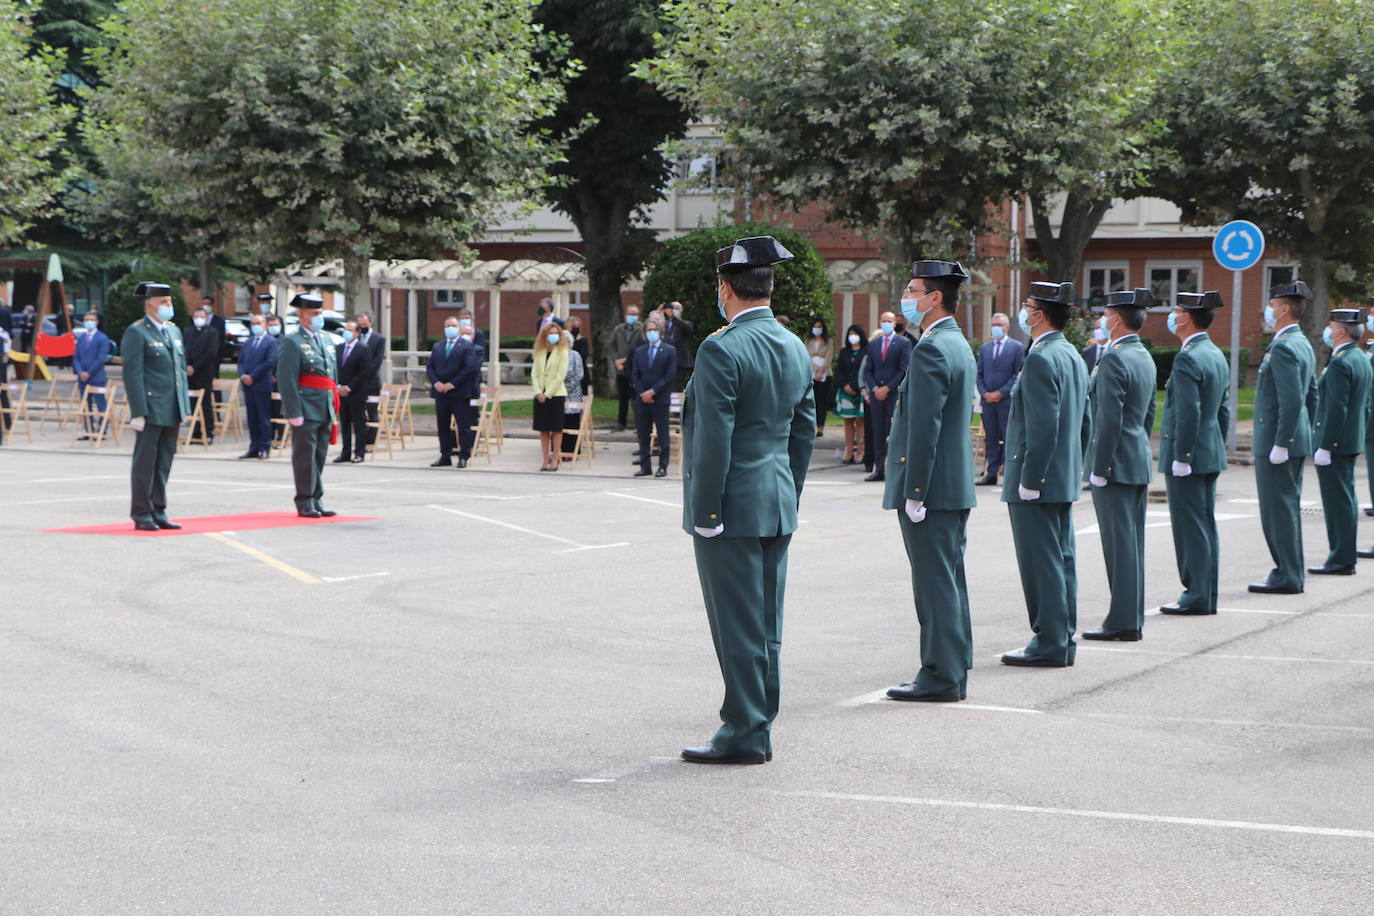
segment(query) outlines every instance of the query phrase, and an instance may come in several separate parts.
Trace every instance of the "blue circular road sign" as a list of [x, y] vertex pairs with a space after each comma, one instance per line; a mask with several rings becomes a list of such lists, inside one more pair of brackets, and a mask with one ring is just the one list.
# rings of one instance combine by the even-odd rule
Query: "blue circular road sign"
[[1245, 270], [1255, 265], [1263, 256], [1265, 245], [1264, 234], [1254, 223], [1244, 220], [1235, 220], [1224, 225], [1218, 232], [1213, 241], [1213, 255], [1217, 262], [1224, 268], [1232, 270]]

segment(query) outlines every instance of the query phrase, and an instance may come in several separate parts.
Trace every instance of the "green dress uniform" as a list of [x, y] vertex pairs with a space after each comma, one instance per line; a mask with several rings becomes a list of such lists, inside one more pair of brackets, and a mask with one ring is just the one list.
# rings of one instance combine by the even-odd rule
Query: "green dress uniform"
[[131, 517], [135, 523], [167, 523], [167, 483], [177, 446], [179, 427], [190, 411], [185, 354], [180, 330], [170, 321], [161, 325], [146, 316], [127, 328], [121, 340], [120, 353], [123, 363], [123, 377], [131, 418], [144, 417], [144, 429], [136, 433], [131, 472]]
[[[1374, 514], [1374, 389], [1372, 389], [1368, 403], [1366, 422], [1365, 462], [1368, 488], [1370, 493], [1371, 507], [1370, 514]], [[1374, 369], [1374, 339], [1369, 342], [1368, 356], [1372, 371]], [[1366, 333], [1366, 337], [1374, 337], [1374, 327], [1370, 327]]]
[[[1310, 343], [1296, 323], [1280, 331], [1273, 339], [1259, 367], [1254, 410], [1253, 450], [1262, 529], [1275, 566], [1260, 588], [1294, 592], [1303, 590], [1305, 580], [1300, 509], [1304, 458], [1312, 453], [1311, 417], [1316, 408], [1315, 355]], [[1275, 446], [1287, 449], [1289, 459], [1277, 465], [1269, 457]]]
[[335, 382], [337, 369], [334, 348], [319, 332], [313, 333], [299, 328], [282, 342], [277, 361], [276, 376], [282, 403], [282, 415], [287, 418], [303, 417], [303, 424], [292, 429], [292, 462], [295, 487], [295, 502], [298, 512], [322, 512], [322, 478], [333, 426], [337, 419], [334, 403], [334, 392], [326, 389], [302, 387], [301, 378], [312, 376]]
[[[779, 659], [789, 542], [797, 526], [798, 505], [815, 440], [815, 411], [810, 360], [803, 342], [777, 322], [769, 307], [740, 312], [731, 323], [702, 341], [684, 398], [682, 459], [684, 499], [683, 529], [693, 536], [696, 564], [714, 644], [724, 682], [724, 700], [719, 713], [723, 723], [710, 742], [716, 752], [761, 763], [772, 750], [770, 729], [779, 709]], [[704, 538], [697, 530], [723, 527], [722, 535]]]
[[1109, 585], [1110, 604], [1103, 631], [1142, 631], [1144, 622], [1144, 546], [1148, 485], [1153, 477], [1151, 441], [1155, 412], [1156, 366], [1137, 334], [1131, 333], [1113, 341], [1094, 368], [1089, 387], [1093, 432], [1085, 459], [1090, 478], [1106, 479], [1106, 485], [1091, 487]]
[[[972, 632], [964, 561], [968, 515], [977, 502], [969, 434], [977, 368], [967, 341], [952, 317], [943, 318], [928, 327], [913, 349], [907, 372], [899, 388], [890, 435], [883, 508], [896, 510], [910, 565], [913, 593], [920, 630], [920, 669], [912, 683], [916, 688], [935, 694], [965, 696], [968, 670], [972, 667]], [[916, 524], [904, 510], [907, 499], [923, 503], [925, 518]]]
[[[1217, 608], [1219, 569], [1219, 540], [1215, 512], [1216, 487], [1219, 474], [1227, 468], [1226, 435], [1229, 429], [1229, 366], [1225, 357], [1206, 332], [1197, 332], [1184, 341], [1167, 383], [1162, 420], [1159, 467], [1164, 474], [1177, 566], [1184, 590], [1176, 604], [1167, 609], [1176, 612], [1214, 613]], [[1173, 473], [1174, 462], [1187, 465], [1191, 473], [1180, 477]]]
[[[1012, 403], [1006, 437], [1006, 461], [1002, 500], [1008, 504], [1014, 543], [1032, 634], [1023, 654], [1061, 666], [1072, 665], [1076, 656], [1077, 592], [1075, 536], [1071, 506], [1080, 497], [1083, 457], [1092, 429], [1087, 397], [1088, 373], [1078, 350], [1058, 331], [1048, 331], [1030, 345], [1020, 375], [1012, 391]], [[1035, 500], [1022, 499], [1019, 488], [1040, 492]], [[1003, 661], [1015, 664], [1010, 653], [1003, 656]]]
[[1318, 406], [1313, 430], [1316, 448], [1330, 452], [1330, 464], [1316, 466], [1330, 550], [1325, 563], [1326, 568], [1353, 569], [1356, 562], [1359, 509], [1354, 480], [1355, 464], [1365, 445], [1367, 415], [1373, 372], [1368, 360], [1355, 343], [1346, 343], [1334, 352], [1322, 373], [1318, 385]]

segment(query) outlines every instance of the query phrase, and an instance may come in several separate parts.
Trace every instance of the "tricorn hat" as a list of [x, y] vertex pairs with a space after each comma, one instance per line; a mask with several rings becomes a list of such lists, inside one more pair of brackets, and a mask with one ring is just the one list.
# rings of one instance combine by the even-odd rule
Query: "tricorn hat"
[[171, 295], [171, 287], [165, 284], [150, 282], [140, 282], [133, 293], [136, 297], [144, 299]]
[[1270, 291], [1270, 298], [1288, 298], [1309, 299], [1313, 296], [1310, 289], [1301, 279], [1290, 283], [1274, 286]]
[[275, 297], [270, 293], [257, 294], [256, 301], [261, 302], [273, 302]]
[[920, 260], [912, 263], [911, 268], [911, 278], [929, 278], [933, 279], [942, 278], [962, 283], [970, 277], [960, 263], [940, 260]]
[[291, 307], [309, 309], [321, 309], [323, 306], [323, 299], [319, 295], [312, 293], [301, 293], [294, 296], [290, 303]]
[[1350, 324], [1362, 323], [1363, 318], [1363, 314], [1362, 310], [1356, 309], [1334, 309], [1329, 312], [1328, 320], [1332, 321]]
[[750, 268], [765, 267], [794, 259], [794, 255], [771, 236], [740, 238], [733, 245], [719, 249], [716, 253], [716, 266], [718, 271], [730, 268]]
[[1190, 311], [1211, 310], [1225, 306], [1223, 301], [1218, 291], [1208, 291], [1203, 293], [1187, 292], [1181, 292], [1176, 295], [1176, 306]]
[[1115, 291], [1107, 293], [1106, 307], [1125, 307], [1148, 308], [1153, 307], [1158, 303], [1150, 290], [1142, 288], [1136, 288], [1132, 290]]
[[1056, 283], [1044, 282], [1031, 282], [1028, 297], [1039, 301], [1066, 306], [1071, 306], [1077, 301], [1073, 282]]

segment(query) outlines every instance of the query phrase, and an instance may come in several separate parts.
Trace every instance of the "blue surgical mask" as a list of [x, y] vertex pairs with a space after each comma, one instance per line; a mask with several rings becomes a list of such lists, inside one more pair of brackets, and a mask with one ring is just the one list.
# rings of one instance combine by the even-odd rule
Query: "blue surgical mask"
[[1166, 324], [1168, 331], [1172, 334], [1177, 335], [1177, 319], [1175, 314], [1171, 312], [1166, 319]]
[[913, 324], [919, 324], [921, 313], [917, 304], [919, 300], [912, 298], [903, 298], [900, 302], [900, 309], [904, 317]]
[[460, 327], [471, 327], [472, 323], [471, 319], [460, 319], [459, 324]]
[[1264, 309], [1264, 324], [1266, 328], [1273, 328], [1276, 320], [1276, 317], [1272, 306], [1266, 305]]
[[645, 332], [645, 337], [648, 342], [652, 344], [657, 343], [660, 339], [660, 332], [652, 329]]
[[163, 305], [158, 308], [157, 312], [158, 320], [164, 323], [170, 321], [174, 315], [174, 308], [169, 305]]
[[262, 336], [265, 332], [265, 327], [260, 324], [255, 324], [250, 326], [250, 333], [254, 336]]
[[1374, 314], [1366, 318], [1366, 326], [1368, 330], [1372, 333], [1374, 333]]
[[883, 321], [880, 325], [881, 330], [884, 335], [891, 335], [894, 331], [895, 327], [895, 323], [890, 321]]
[[94, 331], [97, 326], [97, 322], [93, 320], [83, 320], [83, 327], [88, 331]]
[[1335, 345], [1331, 328], [1329, 327], [1324, 328], [1322, 334], [1322, 341], [1327, 347], [1334, 348]]
[[824, 332], [824, 328], [812, 327], [811, 332], [812, 336], [817, 337], [821, 337]]
[[274, 324], [267, 327], [267, 333], [273, 336], [279, 336], [281, 332], [281, 326], [278, 324]]
[[1023, 307], [1018, 314], [1018, 324], [1022, 331], [1028, 336], [1032, 335], [1032, 329], [1029, 323], [1028, 316], [1028, 311]]
[[633, 314], [625, 315], [625, 322], [627, 325], [634, 326], [638, 321], [638, 316]]
[[324, 318], [320, 315], [316, 315], [311, 319], [310, 326], [312, 330], [317, 332], [323, 330], [324, 326]]
[[346, 343], [352, 341], [354, 337], [354, 332], [344, 328], [340, 333], [343, 341]]
[[561, 339], [561, 334], [555, 333], [546, 334], [546, 342], [551, 346], [557, 345]]
[[995, 340], [1002, 340], [1005, 336], [1005, 329], [1000, 326], [991, 326], [990, 331], [991, 337]]
[[271, 309], [271, 303], [265, 302], [260, 303], [260, 311], [262, 314], [266, 314], [270, 313]]
[[723, 301], [718, 299], [718, 311], [721, 318], [728, 321], [728, 317], [724, 307]]
[[456, 339], [459, 335], [459, 331], [458, 327], [452, 326], [446, 326], [444, 329], [444, 333], [447, 339], [452, 340]]

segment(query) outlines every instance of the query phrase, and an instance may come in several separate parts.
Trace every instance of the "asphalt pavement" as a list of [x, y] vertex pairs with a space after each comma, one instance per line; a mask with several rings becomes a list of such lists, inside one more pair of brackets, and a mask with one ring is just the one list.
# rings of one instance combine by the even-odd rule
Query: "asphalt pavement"
[[[920, 661], [908, 570], [894, 513], [881, 511], [879, 487], [818, 449], [791, 555], [775, 760], [763, 767], [698, 767], [676, 757], [714, 731], [721, 690], [688, 538], [681, 530], [681, 480], [630, 479], [629, 445], [612, 445], [590, 469], [538, 474], [533, 443], [510, 442], [496, 464], [430, 471], [417, 450], [403, 461], [327, 468], [325, 504], [359, 521], [153, 538], [48, 532], [127, 520], [127, 453], [0, 449], [0, 913], [1371, 913], [1374, 904], [1374, 565], [1349, 578], [1312, 578], [1300, 597], [1248, 595], [1244, 586], [1269, 571], [1250, 468], [1221, 476], [1222, 613], [1201, 619], [1148, 616], [1143, 642], [1082, 644], [1073, 669], [1031, 670], [1000, 666], [997, 654], [1024, 645], [1028, 630], [1005, 509], [987, 487], [970, 519], [968, 558], [976, 657], [966, 703], [929, 706], [885, 701], [882, 690], [912, 677]], [[290, 510], [287, 462], [234, 461], [219, 450], [182, 455], [173, 468], [170, 513], [179, 519]], [[1090, 502], [1077, 505], [1080, 630], [1101, 623], [1107, 583]], [[1166, 506], [1149, 506], [1147, 603], [1158, 606], [1179, 596]], [[1309, 563], [1326, 556], [1315, 476], [1308, 470], [1304, 532]], [[1361, 516], [1361, 545], [1374, 544], [1374, 520]]]

